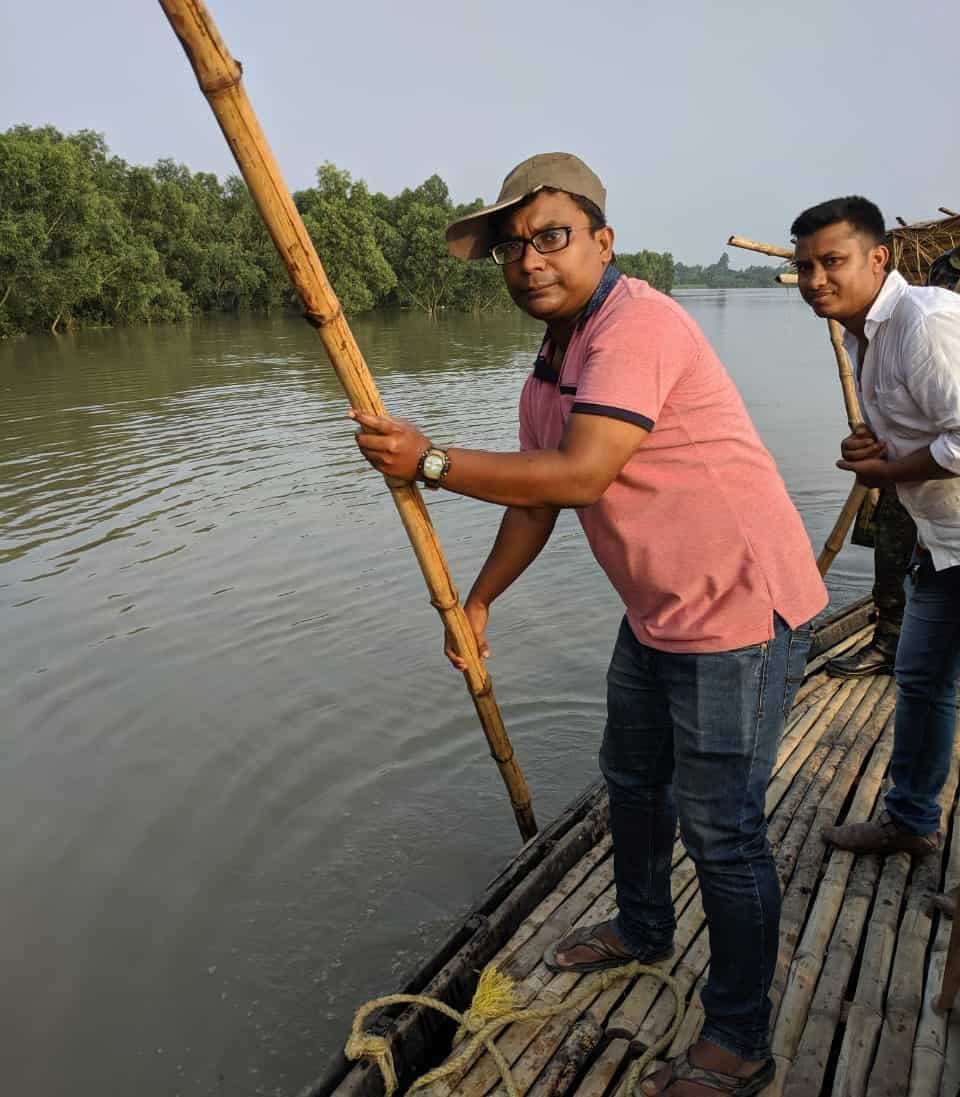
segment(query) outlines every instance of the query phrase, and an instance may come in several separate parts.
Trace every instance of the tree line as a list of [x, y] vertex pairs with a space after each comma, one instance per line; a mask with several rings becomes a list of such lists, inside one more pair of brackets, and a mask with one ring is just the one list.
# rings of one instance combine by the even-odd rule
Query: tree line
[[[19, 125], [0, 134], [0, 336], [39, 331], [59, 332], [79, 327], [181, 320], [200, 313], [274, 310], [299, 307], [276, 252], [242, 180], [234, 175], [223, 180], [163, 158], [151, 167], [131, 165], [111, 154], [102, 135], [88, 130], [66, 135], [53, 128]], [[327, 162], [317, 170], [315, 186], [294, 194], [294, 200], [344, 308], [351, 314], [384, 307], [410, 307], [435, 316], [442, 308], [477, 313], [510, 306], [502, 276], [492, 262], [464, 263], [448, 255], [443, 234], [448, 221], [481, 207], [481, 200], [455, 205], [443, 180], [436, 175], [394, 197], [372, 192], [347, 171]], [[675, 263], [669, 253], [617, 253], [619, 268], [669, 293], [673, 284]]]
[[704, 286], [710, 288], [768, 288], [774, 285], [774, 276], [779, 272], [792, 270], [791, 266], [785, 263], [776, 268], [766, 265], [754, 265], [739, 269], [731, 269], [728, 253], [724, 252], [718, 260], [710, 266], [674, 264], [674, 282], [678, 287], [687, 286]]

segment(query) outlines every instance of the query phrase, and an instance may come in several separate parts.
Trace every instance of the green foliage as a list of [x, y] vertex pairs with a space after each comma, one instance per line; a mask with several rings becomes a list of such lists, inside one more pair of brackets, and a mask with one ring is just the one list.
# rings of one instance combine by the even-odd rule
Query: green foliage
[[444, 239], [444, 231], [453, 214], [447, 187], [435, 174], [414, 190], [406, 190], [390, 204], [389, 216], [399, 244], [394, 261], [398, 287], [397, 298], [400, 303], [412, 306], [433, 315], [451, 303], [462, 264], [448, 254]]
[[457, 207], [451, 201], [447, 186], [439, 176], [433, 175], [415, 189], [406, 189], [394, 199], [380, 193], [374, 196], [377, 212], [382, 225], [382, 239], [385, 253], [396, 274], [397, 284], [393, 302], [434, 315], [445, 308], [476, 313], [509, 306], [510, 302], [501, 273], [492, 262], [465, 263], [452, 257], [446, 249], [444, 230], [451, 221], [483, 207], [479, 199], [469, 205]]
[[176, 313], [186, 311], [176, 285], [165, 278], [158, 254], [132, 230], [111, 186], [124, 174], [119, 162], [109, 159], [102, 137], [84, 131], [66, 139], [50, 126], [35, 130], [21, 125], [0, 135], [0, 334], [29, 330], [60, 330], [77, 324], [150, 319], [156, 302], [163, 299], [166, 308]]
[[[275, 249], [242, 180], [232, 176], [222, 181], [164, 158], [152, 167], [132, 166], [110, 155], [102, 135], [86, 131], [66, 136], [51, 127], [18, 126], [0, 134], [0, 336], [33, 331], [60, 331], [83, 325], [129, 324], [181, 319], [197, 313], [299, 307]], [[436, 175], [394, 197], [370, 193], [365, 183], [329, 162], [318, 168], [316, 185], [293, 196], [343, 307], [351, 313], [396, 305], [436, 315], [444, 309], [478, 313], [511, 307], [501, 271], [491, 262], [464, 263], [448, 255], [443, 234], [448, 222], [482, 207], [482, 201], [456, 207], [443, 180]], [[669, 293], [674, 272], [671, 255], [643, 251], [617, 257], [621, 269]]]
[[689, 266], [679, 263], [675, 264], [675, 285], [680, 286], [705, 286], [711, 288], [769, 288], [775, 286], [774, 277], [777, 273], [791, 269], [787, 263], [776, 268], [766, 265], [754, 265], [738, 270], [731, 269], [728, 253], [724, 252], [716, 263], [705, 267], [697, 265]]
[[643, 250], [635, 253], [616, 253], [616, 265], [621, 272], [627, 275], [645, 280], [657, 290], [669, 294], [673, 286], [675, 264], [672, 256], [669, 252], [659, 253], [647, 250]]
[[382, 230], [379, 224], [375, 204], [363, 181], [354, 182], [348, 172], [338, 169], [332, 163], [326, 163], [317, 170], [317, 187], [295, 194], [294, 200], [318, 252], [322, 256], [327, 274], [345, 310], [352, 312], [366, 311], [380, 304], [397, 283], [397, 278], [381, 247], [380, 240]]

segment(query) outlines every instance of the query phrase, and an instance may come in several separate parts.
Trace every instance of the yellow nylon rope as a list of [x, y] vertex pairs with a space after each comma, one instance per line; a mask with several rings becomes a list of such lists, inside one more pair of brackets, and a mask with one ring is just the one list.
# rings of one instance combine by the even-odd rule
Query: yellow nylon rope
[[427, 996], [398, 994], [372, 1000], [358, 1009], [345, 1048], [345, 1056], [352, 1061], [367, 1056], [375, 1061], [382, 1074], [386, 1097], [394, 1097], [398, 1082], [388, 1038], [365, 1033], [362, 1026], [369, 1014], [377, 1009], [398, 1004], [416, 1004], [439, 1011], [459, 1023], [454, 1039], [455, 1046], [469, 1033], [470, 1038], [459, 1053], [414, 1081], [406, 1092], [411, 1093], [464, 1068], [482, 1044], [497, 1065], [508, 1097], [519, 1097], [509, 1066], [494, 1041], [503, 1028], [514, 1022], [542, 1021], [565, 1012], [581, 1009], [600, 992], [619, 980], [645, 975], [659, 979], [670, 989], [676, 1000], [675, 1016], [669, 1030], [633, 1063], [627, 1073], [625, 1092], [629, 1094], [644, 1068], [672, 1042], [683, 1020], [685, 1009], [685, 998], [677, 980], [659, 968], [633, 962], [627, 965], [588, 976], [569, 999], [555, 1005], [518, 1007], [514, 981], [495, 967], [488, 967], [482, 971], [472, 1003], [462, 1014], [442, 1001]]

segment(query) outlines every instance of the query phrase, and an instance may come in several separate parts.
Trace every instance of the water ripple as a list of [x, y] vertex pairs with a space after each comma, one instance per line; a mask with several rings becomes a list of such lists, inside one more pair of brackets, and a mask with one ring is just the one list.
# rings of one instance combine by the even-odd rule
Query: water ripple
[[[119, 1091], [203, 1097], [257, 1074], [265, 1091], [295, 1094], [335, 1049], [354, 1001], [383, 988], [384, 975], [424, 955], [517, 843], [508, 804], [461, 677], [443, 661], [440, 624], [386, 487], [356, 451], [346, 401], [313, 333], [288, 318], [236, 320], [0, 344], [4, 391], [0, 437], [0, 610], [4, 656], [0, 669], [0, 825], [5, 892], [0, 933], [20, 946], [0, 970], [6, 992], [22, 1005], [6, 1038], [20, 1056], [3, 1067], [10, 1092], [68, 1093], [35, 1081], [36, 1063], [48, 1062], [79, 1097]], [[621, 611], [605, 578], [592, 562], [574, 516], [563, 515], [548, 549], [491, 615], [489, 671], [542, 821], [596, 774], [605, 667]], [[846, 496], [850, 481], [831, 466], [843, 413], [821, 326], [808, 328], [784, 301], [707, 295], [690, 305], [729, 363], [818, 548]], [[425, 319], [402, 314], [359, 319], [355, 331], [392, 413], [413, 417], [437, 442], [515, 449], [517, 397], [540, 338], [536, 327], [514, 317]], [[493, 540], [497, 511], [441, 492], [425, 499], [458, 586], [466, 590]], [[870, 554], [845, 549], [830, 576], [835, 598], [853, 597], [868, 586]], [[189, 1074], [172, 1078], [167, 1063], [190, 1063]], [[111, 1056], [102, 1056], [102, 1032], [111, 1032]]]

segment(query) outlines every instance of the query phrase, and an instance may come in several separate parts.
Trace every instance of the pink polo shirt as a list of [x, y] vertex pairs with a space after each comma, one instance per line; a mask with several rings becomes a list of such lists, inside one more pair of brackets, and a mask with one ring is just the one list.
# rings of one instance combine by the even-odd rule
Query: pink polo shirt
[[771, 639], [775, 611], [794, 629], [816, 615], [828, 601], [805, 529], [772, 459], [759, 438], [733, 382], [695, 322], [678, 304], [640, 280], [621, 276], [603, 297], [610, 279], [606, 279], [569, 344], [558, 380], [541, 357], [525, 384], [520, 401], [520, 448], [557, 449], [570, 414], [593, 414], [638, 423], [651, 433], [597, 502], [577, 510], [591, 549], [625, 604], [628, 620], [638, 641], [663, 651], [701, 653], [731, 650]]

